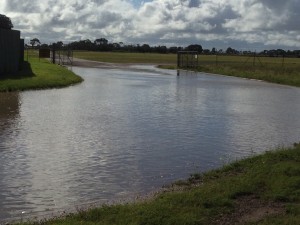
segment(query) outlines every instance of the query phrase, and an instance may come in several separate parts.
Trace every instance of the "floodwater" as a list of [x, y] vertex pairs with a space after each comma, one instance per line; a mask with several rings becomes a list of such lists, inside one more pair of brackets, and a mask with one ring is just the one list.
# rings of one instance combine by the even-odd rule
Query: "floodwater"
[[102, 203], [129, 198], [147, 193], [173, 181], [186, 178], [192, 173], [205, 171], [222, 165], [230, 161], [265, 151], [278, 146], [288, 146], [300, 141], [300, 89], [298, 88], [236, 78], [198, 73], [181, 72], [179, 77], [175, 71], [160, 70], [150, 66], [134, 66], [123, 69], [75, 68], [72, 70], [86, 79], [82, 84], [66, 88], [41, 91], [28, 91], [20, 93], [0, 93], [0, 221], [45, 215], [94, 203]]

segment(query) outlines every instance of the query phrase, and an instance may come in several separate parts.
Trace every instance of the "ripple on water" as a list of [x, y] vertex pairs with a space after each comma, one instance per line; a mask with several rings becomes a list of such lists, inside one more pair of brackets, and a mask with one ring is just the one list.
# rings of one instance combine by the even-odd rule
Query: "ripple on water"
[[202, 74], [190, 74], [186, 72], [178, 77], [175, 71], [163, 71], [147, 66], [130, 70], [73, 68], [76, 73], [84, 77], [85, 83], [64, 89], [6, 94], [0, 93], [0, 221], [12, 218], [45, 214], [90, 203], [110, 201], [114, 199], [125, 199], [131, 196], [151, 191], [175, 180], [185, 178], [191, 173], [215, 168], [227, 162], [281, 145], [289, 145], [300, 140], [300, 121], [297, 119], [300, 113], [300, 88], [295, 88], [236, 78]]

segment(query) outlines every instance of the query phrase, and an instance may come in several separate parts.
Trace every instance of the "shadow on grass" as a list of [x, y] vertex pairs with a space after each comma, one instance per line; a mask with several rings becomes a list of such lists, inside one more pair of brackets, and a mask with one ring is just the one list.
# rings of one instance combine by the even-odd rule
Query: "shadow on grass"
[[16, 73], [6, 74], [0, 75], [0, 80], [13, 79], [19, 79], [32, 77], [36, 76], [33, 72], [31, 66], [29, 62], [25, 61], [24, 62], [22, 66], [21, 70]]

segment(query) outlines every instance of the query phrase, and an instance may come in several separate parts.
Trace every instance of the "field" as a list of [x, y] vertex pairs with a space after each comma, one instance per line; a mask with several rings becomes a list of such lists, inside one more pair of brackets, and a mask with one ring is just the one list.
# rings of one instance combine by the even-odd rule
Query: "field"
[[[254, 79], [262, 80], [270, 82], [295, 86], [300, 87], [300, 58], [265, 57], [244, 56], [206, 55], [199, 55], [199, 64], [198, 71], [219, 74]], [[177, 55], [175, 54], [136, 53], [108, 52], [98, 52], [76, 51], [74, 53], [74, 57], [79, 58], [96, 61], [116, 63], [146, 63], [159, 65], [161, 68], [176, 69], [177, 59]]]
[[202, 62], [200, 56], [200, 67], [197, 69], [200, 71], [211, 73], [240, 77], [252, 79], [262, 80], [275, 83], [296, 86], [300, 87], [300, 58], [265, 57], [243, 56], [204, 56]]
[[24, 224], [47, 224], [51, 225], [84, 224], [97, 224], [101, 225], [116, 224], [136, 224], [153, 225], [162, 224], [166, 225], [225, 224], [262, 224], [266, 225], [283, 224], [300, 224], [300, 144], [295, 144], [295, 148], [284, 149], [280, 149], [229, 164], [220, 169], [211, 171], [203, 174], [192, 174], [188, 180], [176, 182], [157, 194], [152, 198], [142, 201], [118, 205], [105, 205], [98, 208], [92, 208], [87, 211], [78, 210], [78, 212], [62, 218], [55, 218], [47, 221], [35, 222], [29, 222]]
[[[17, 91], [37, 89], [58, 88], [63, 87], [81, 82], [82, 78], [76, 75], [64, 67], [52, 64], [46, 59], [39, 59], [37, 56], [37, 52], [31, 51], [28, 55], [28, 61], [25, 61], [22, 70], [15, 74], [11, 76], [8, 75], [0, 77], [0, 92]], [[25, 60], [27, 60], [27, 55], [25, 51]]]

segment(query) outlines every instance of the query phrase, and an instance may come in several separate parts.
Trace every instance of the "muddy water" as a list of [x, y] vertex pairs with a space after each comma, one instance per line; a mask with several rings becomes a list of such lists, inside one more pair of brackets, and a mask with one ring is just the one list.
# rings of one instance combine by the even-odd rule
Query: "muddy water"
[[278, 146], [287, 145], [300, 141], [300, 89], [297, 88], [235, 78], [183, 72], [178, 77], [174, 71], [164, 71], [148, 66], [137, 66], [124, 69], [72, 68], [75, 72], [84, 78], [85, 82], [79, 85], [63, 89], [40, 91], [30, 91], [19, 93], [0, 93], [0, 222], [14, 218], [31, 217], [50, 214], [59, 210], [70, 209], [94, 202], [99, 203], [146, 193], [178, 179], [185, 178], [191, 173], [211, 169], [230, 161], [264, 151]]

